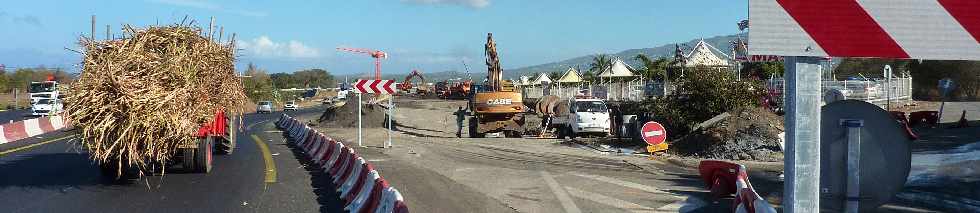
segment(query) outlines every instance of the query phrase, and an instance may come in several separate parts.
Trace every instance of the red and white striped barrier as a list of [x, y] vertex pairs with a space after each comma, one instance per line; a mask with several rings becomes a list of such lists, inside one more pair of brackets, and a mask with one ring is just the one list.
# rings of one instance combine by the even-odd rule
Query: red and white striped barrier
[[329, 176], [341, 198], [345, 203], [345, 210], [354, 213], [409, 213], [408, 208], [401, 194], [384, 179], [380, 175], [377, 170], [353, 150], [342, 143], [324, 135], [297, 120], [284, 114], [276, 123], [279, 128], [283, 129], [285, 134], [295, 146], [302, 150], [315, 164], [319, 165]]
[[738, 213], [776, 213], [776, 210], [756, 192], [749, 181], [745, 165], [731, 163], [722, 161], [706, 160], [699, 163], [699, 171], [702, 178], [713, 195], [718, 197], [733, 194], [735, 195], [732, 207], [732, 211]]
[[34, 118], [1, 125], [0, 126], [0, 130], [3, 134], [0, 138], [0, 144], [4, 144], [47, 133], [62, 129], [66, 127], [67, 123], [64, 117], [60, 116], [46, 116], [44, 117]]

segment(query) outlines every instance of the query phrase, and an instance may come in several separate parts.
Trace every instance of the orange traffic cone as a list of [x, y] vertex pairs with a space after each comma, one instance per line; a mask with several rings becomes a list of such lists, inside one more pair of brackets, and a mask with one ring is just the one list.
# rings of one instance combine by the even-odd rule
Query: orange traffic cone
[[961, 116], [961, 119], [959, 120], [956, 128], [964, 128], [969, 126], [968, 120], [967, 120], [965, 116], [966, 116], [966, 110], [964, 110]]

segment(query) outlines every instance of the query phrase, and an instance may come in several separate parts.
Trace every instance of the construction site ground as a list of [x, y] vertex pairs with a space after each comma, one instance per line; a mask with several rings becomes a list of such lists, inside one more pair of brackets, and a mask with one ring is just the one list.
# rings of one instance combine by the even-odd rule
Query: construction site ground
[[[674, 156], [651, 156], [605, 150], [589, 144], [557, 139], [521, 138], [456, 138], [456, 121], [452, 113], [458, 107], [466, 105], [464, 101], [454, 101], [400, 97], [395, 99], [397, 128], [391, 136], [393, 148], [382, 148], [388, 136], [385, 128], [363, 128], [363, 147], [357, 147], [357, 128], [316, 127], [321, 131], [354, 147], [368, 161], [375, 165], [382, 175], [400, 190], [413, 211], [424, 212], [723, 212], [731, 210], [731, 198], [716, 200], [709, 195], [696, 171], [700, 159]], [[758, 193], [779, 208], [783, 183], [779, 178], [783, 162], [734, 161], [748, 166], [751, 181]], [[880, 208], [879, 212], [930, 212], [935, 210], [926, 205], [897, 200]], [[306, 121], [316, 120], [320, 114], [303, 114], [300, 119]]]

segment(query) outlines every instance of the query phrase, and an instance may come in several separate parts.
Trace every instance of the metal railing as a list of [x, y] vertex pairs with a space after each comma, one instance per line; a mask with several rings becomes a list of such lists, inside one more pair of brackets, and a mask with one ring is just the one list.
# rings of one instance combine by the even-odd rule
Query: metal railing
[[[905, 77], [903, 78], [893, 78], [889, 81], [884, 79], [854, 80], [823, 80], [821, 86], [821, 90], [826, 100], [828, 93], [834, 90], [839, 91], [844, 98], [850, 100], [861, 100], [881, 106], [885, 106], [888, 102], [895, 103], [903, 103], [912, 101], [912, 77]], [[783, 78], [772, 78], [766, 81], [767, 91], [780, 106], [784, 98], [785, 91]]]

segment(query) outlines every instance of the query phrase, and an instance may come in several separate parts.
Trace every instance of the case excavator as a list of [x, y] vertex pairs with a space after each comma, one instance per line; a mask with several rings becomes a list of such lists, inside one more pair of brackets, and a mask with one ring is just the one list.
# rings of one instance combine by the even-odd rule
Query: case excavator
[[516, 91], [512, 82], [503, 79], [503, 74], [497, 54], [496, 45], [492, 37], [492, 33], [488, 33], [487, 42], [485, 46], [486, 62], [488, 69], [486, 85], [484, 90], [476, 92], [469, 100], [469, 108], [472, 110], [473, 114], [469, 121], [469, 136], [475, 138], [485, 137], [486, 133], [498, 133], [502, 132], [507, 137], [521, 137], [524, 132], [524, 106], [522, 102], [522, 94]]

